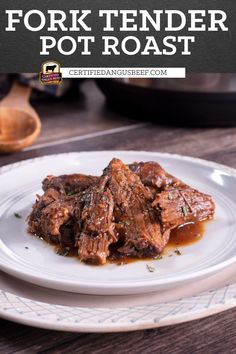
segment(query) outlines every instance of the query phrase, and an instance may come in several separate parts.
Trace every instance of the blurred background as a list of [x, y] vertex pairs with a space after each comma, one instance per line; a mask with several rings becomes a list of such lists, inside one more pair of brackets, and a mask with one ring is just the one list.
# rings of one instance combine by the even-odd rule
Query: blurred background
[[[187, 74], [186, 79], [155, 79], [151, 78], [139, 79], [103, 79], [95, 80], [98, 86], [104, 94], [110, 107], [114, 109], [135, 117], [138, 112], [138, 118], [146, 113], [150, 114], [146, 118], [156, 122], [193, 125], [219, 125], [236, 124], [235, 116], [236, 110], [236, 74]], [[78, 100], [79, 98], [79, 86], [83, 80], [69, 79], [64, 79], [61, 85], [47, 85], [41, 84], [37, 74], [20, 74], [16, 75], [6, 74], [0, 75], [0, 94], [3, 98], [10, 90], [12, 83], [16, 81], [23, 85], [32, 87], [31, 99], [35, 100], [48, 98]], [[159, 114], [164, 112], [164, 117]]]
[[[236, 74], [187, 74], [186, 79], [100, 79], [96, 80], [86, 79], [82, 80], [70, 79], [64, 79], [60, 85], [47, 85], [40, 83], [38, 74], [0, 74], [0, 145], [0, 152], [15, 152], [23, 149], [27, 151], [33, 143], [33, 149], [59, 144], [69, 138], [69, 142], [80, 140], [90, 134], [101, 134], [112, 129], [125, 129], [129, 127], [151, 124], [155, 127], [157, 134], [178, 131], [196, 133], [198, 128], [201, 132], [222, 127], [221, 133], [227, 136], [227, 127], [234, 127], [236, 123]], [[6, 111], [5, 106], [14, 105], [14, 111]], [[12, 151], [7, 151], [6, 146], [9, 142], [12, 147]], [[175, 144], [176, 149], [172, 149], [171, 152], [181, 152]], [[131, 143], [127, 148], [132, 148]], [[17, 144], [13, 144], [17, 140]]]

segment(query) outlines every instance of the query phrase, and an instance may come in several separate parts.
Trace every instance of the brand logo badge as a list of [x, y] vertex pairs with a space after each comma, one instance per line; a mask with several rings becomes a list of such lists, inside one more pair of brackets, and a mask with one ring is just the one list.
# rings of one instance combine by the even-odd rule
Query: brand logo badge
[[47, 61], [43, 63], [41, 67], [41, 71], [39, 75], [39, 80], [40, 78], [41, 83], [46, 84], [52, 84], [56, 85], [61, 83], [62, 81], [62, 74], [60, 71], [60, 65], [58, 62], [54, 61]]

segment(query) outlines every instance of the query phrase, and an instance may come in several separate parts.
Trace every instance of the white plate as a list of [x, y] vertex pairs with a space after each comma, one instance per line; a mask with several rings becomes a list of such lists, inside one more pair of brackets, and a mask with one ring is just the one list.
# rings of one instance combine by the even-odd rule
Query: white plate
[[[210, 162], [187, 157], [166, 154], [145, 152], [107, 151], [103, 152], [73, 153], [50, 156], [29, 160], [1, 168], [0, 181], [1, 188], [0, 197], [0, 214], [1, 220], [0, 239], [0, 264], [2, 270], [21, 279], [50, 288], [81, 293], [115, 295], [141, 293], [153, 291], [176, 286], [181, 283], [205, 277], [222, 269], [236, 261], [236, 174], [235, 170]], [[146, 161], [151, 160], [158, 161], [167, 170], [197, 189], [212, 195], [216, 203], [216, 219], [208, 224], [203, 238], [197, 243], [181, 249], [182, 256], [166, 257], [160, 261], [141, 261], [121, 266], [111, 264], [101, 267], [97, 267], [86, 265], [73, 258], [63, 258], [55, 253], [52, 247], [26, 233], [25, 217], [29, 214], [36, 193], [40, 193], [41, 180], [48, 174], [58, 174], [78, 172], [99, 175], [112, 157], [117, 157], [128, 163], [135, 161]], [[146, 265], [147, 263], [155, 267], [156, 271], [152, 273], [148, 272]], [[21, 220], [14, 217], [14, 212], [20, 213], [23, 217]]]
[[107, 296], [85, 295], [52, 290], [33, 285], [22, 281], [0, 272], [1, 281], [0, 300], [0, 317], [20, 323], [53, 330], [80, 332], [106, 332], [129, 331], [166, 326], [201, 318], [232, 308], [236, 306], [236, 266], [235, 264], [209, 277], [190, 284], [188, 283], [171, 290], [165, 290], [147, 294], [119, 296]]

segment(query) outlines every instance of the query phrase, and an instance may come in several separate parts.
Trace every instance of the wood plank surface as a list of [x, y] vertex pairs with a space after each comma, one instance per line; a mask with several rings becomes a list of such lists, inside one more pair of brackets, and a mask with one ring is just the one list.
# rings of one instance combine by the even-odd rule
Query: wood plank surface
[[[160, 126], [148, 123], [147, 117], [143, 117], [143, 121], [135, 121], [123, 115], [113, 112], [105, 106], [105, 99], [92, 81], [84, 81], [81, 85], [78, 100], [56, 101], [51, 102], [50, 100], [33, 103], [42, 118], [43, 126], [42, 134], [36, 143], [25, 151], [11, 155], [0, 155], [0, 166], [29, 158], [69, 151], [116, 150], [139, 150], [158, 151], [188, 155], [216, 161], [236, 168], [236, 128], [210, 128], [212, 129], [170, 127]], [[80, 334], [52, 331], [34, 328], [9, 322], [4, 320], [0, 320], [0, 353], [79, 353], [83, 354], [116, 353], [135, 353], [192, 354], [197, 353], [214, 354], [236, 353], [236, 309], [203, 319], [187, 323], [157, 329], [126, 333], [104, 334]]]

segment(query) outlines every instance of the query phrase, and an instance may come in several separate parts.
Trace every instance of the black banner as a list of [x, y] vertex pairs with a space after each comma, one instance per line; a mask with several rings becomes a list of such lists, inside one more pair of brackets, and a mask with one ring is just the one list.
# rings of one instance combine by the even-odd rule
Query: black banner
[[42, 62], [49, 60], [56, 60], [63, 67], [170, 67], [185, 67], [188, 72], [236, 72], [236, 0], [230, 0], [98, 0], [50, 0], [46, 1], [38, 0], [0, 0], [0, 72], [39, 72]]

